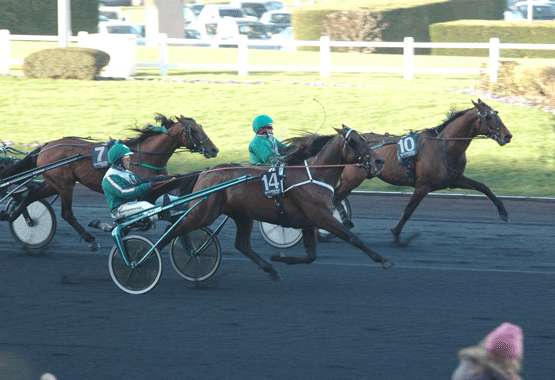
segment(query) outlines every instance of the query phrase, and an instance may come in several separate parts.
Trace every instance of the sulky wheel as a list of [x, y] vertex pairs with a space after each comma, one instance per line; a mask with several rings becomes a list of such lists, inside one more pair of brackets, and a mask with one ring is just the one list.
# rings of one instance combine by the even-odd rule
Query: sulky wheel
[[264, 222], [258, 221], [258, 227], [260, 232], [263, 238], [266, 242], [274, 247], [279, 248], [288, 248], [292, 247], [298, 243], [302, 238], [302, 230], [300, 229], [282, 227], [282, 226]]
[[[318, 229], [318, 237], [319, 241], [326, 241], [333, 237], [329, 232], [323, 229]], [[341, 202], [349, 218], [350, 219], [351, 219], [352, 213], [350, 204], [347, 198], [344, 198]], [[341, 222], [341, 218], [338, 211], [337, 211], [335, 207], [334, 206], [333, 215], [334, 217]]]
[[[49, 202], [45, 200], [39, 200], [30, 204], [17, 219], [9, 223], [10, 232], [16, 241], [21, 245], [27, 248], [37, 249], [43, 247], [51, 241], [55, 234], [57, 227], [56, 217], [53, 209]], [[7, 203], [6, 210], [7, 214], [17, 207], [17, 202], [13, 198]]]
[[129, 235], [123, 239], [123, 245], [127, 255], [131, 266], [126, 264], [119, 249], [115, 245], [112, 249], [109, 256], [109, 269], [111, 277], [118, 287], [129, 294], [143, 294], [151, 290], [157, 284], [160, 279], [162, 270], [162, 263], [159, 251], [155, 248], [145, 260], [139, 264], [136, 264], [145, 257], [149, 250], [153, 247], [153, 243], [147, 238], [137, 235]]
[[176, 237], [171, 244], [169, 258], [176, 272], [183, 278], [190, 281], [197, 282], [205, 280], [212, 276], [219, 267], [221, 260], [221, 247], [219, 241], [216, 236], [212, 236], [212, 231], [206, 227], [192, 231], [187, 234]]

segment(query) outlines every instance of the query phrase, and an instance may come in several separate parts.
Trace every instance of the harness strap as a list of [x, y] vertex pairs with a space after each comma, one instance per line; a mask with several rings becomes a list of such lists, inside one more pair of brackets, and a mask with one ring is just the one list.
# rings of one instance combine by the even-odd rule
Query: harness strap
[[305, 168], [306, 168], [309, 179], [305, 181], [298, 183], [292, 185], [283, 191], [283, 193], [285, 193], [291, 189], [295, 187], [311, 183], [313, 183], [317, 185], [322, 186], [328, 189], [334, 194], [334, 187], [324, 182], [316, 180], [313, 179], [308, 165], [306, 160], [304, 160]]

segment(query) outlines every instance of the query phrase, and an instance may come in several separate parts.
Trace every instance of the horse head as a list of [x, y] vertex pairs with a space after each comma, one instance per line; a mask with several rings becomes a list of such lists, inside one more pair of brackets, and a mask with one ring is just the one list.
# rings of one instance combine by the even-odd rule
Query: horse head
[[191, 118], [187, 118], [182, 115], [177, 117], [178, 123], [181, 127], [179, 138], [181, 145], [193, 152], [197, 152], [203, 155], [207, 158], [213, 158], [217, 156], [219, 150], [205, 133], [201, 125]]
[[344, 141], [343, 156], [346, 162], [357, 162], [362, 164], [362, 166], [368, 170], [370, 174], [377, 176], [383, 168], [385, 160], [381, 158], [376, 151], [373, 150], [369, 141], [361, 134], [353, 129], [352, 129], [343, 124], [343, 129], [338, 129], [334, 128], [342, 137]]
[[472, 102], [477, 111], [478, 121], [478, 134], [483, 135], [496, 141], [502, 146], [510, 142], [512, 135], [499, 116], [498, 113], [485, 103], [479, 99], [477, 103], [473, 101]]

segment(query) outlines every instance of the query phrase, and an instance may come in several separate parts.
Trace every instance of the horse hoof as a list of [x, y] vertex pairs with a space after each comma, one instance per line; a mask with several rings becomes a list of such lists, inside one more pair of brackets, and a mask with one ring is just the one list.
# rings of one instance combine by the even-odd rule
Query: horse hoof
[[89, 243], [89, 250], [94, 251], [98, 251], [100, 249], [100, 245], [95, 241]]
[[508, 222], [508, 212], [506, 211], [504, 212], [499, 212], [500, 219], [504, 221], [504, 222]]
[[387, 260], [382, 263], [382, 268], [385, 269], [391, 268], [391, 267], [395, 265], [394, 263], [388, 260]]
[[278, 282], [282, 280], [281, 277], [278, 272], [272, 269], [269, 273], [269, 276], [271, 280]]

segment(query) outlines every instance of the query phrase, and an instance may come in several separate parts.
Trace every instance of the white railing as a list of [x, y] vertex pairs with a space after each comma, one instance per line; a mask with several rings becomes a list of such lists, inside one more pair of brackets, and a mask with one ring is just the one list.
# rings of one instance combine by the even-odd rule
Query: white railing
[[[158, 62], [136, 62], [137, 67], [150, 67], [159, 68], [161, 75], [167, 75], [169, 68], [237, 71], [239, 76], [249, 76], [249, 71], [306, 72], [320, 72], [320, 77], [329, 77], [332, 72], [383, 73], [402, 73], [405, 79], [413, 79], [415, 74], [447, 74], [451, 73], [470, 74], [485, 73], [489, 75], [492, 82], [496, 82], [501, 50], [506, 49], [555, 50], [555, 44], [500, 43], [499, 38], [491, 38], [489, 42], [483, 43], [451, 43], [415, 42], [412, 37], [405, 37], [403, 42], [358, 42], [330, 41], [330, 37], [323, 37], [318, 41], [307, 41], [247, 40], [245, 36], [241, 38], [225, 41], [225, 45], [238, 45], [238, 57], [237, 64], [169, 62], [168, 55], [168, 45], [194, 46], [205, 42], [187, 39], [168, 38], [166, 34], [159, 34], [156, 40], [138, 39], [139, 42], [144, 42], [148, 45], [157, 45], [159, 49], [159, 57]], [[489, 49], [489, 59], [487, 68], [448, 67], [416, 67], [415, 62], [415, 50], [421, 48]], [[403, 48], [403, 65], [386, 67], [370, 66], [332, 66], [331, 61], [331, 47], [363, 47], [386, 48]], [[319, 65], [274, 65], [270, 64], [256, 65], [249, 63], [249, 47], [263, 47], [282, 46], [286, 48], [296, 48], [300, 46], [309, 46], [318, 47], [320, 51], [320, 60]], [[6, 30], [0, 30], [0, 72], [9, 73], [11, 64], [23, 64], [23, 59], [11, 59], [10, 54], [10, 41], [18, 40], [37, 41], [58, 41], [58, 36], [34, 36], [12, 35]], [[210, 46], [217, 47], [224, 41], [210, 40]], [[70, 41], [74, 42], [78, 41], [79, 37], [71, 37]]]

